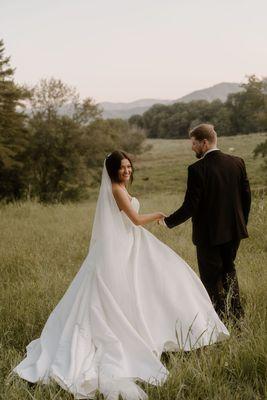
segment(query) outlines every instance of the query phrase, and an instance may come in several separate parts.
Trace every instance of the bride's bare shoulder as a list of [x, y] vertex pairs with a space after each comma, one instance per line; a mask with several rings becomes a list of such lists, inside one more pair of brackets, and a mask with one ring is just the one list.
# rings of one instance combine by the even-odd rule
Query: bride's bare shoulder
[[112, 189], [113, 195], [116, 197], [114, 198], [120, 197], [118, 198], [123, 197], [125, 196], [125, 192], [121, 186], [117, 183], [112, 183]]
[[130, 195], [128, 194], [127, 190], [122, 188], [118, 183], [112, 183], [112, 192], [114, 197], [117, 202], [117, 203], [121, 204], [122, 202], [125, 203], [125, 202], [128, 203], [130, 199]]
[[115, 192], [123, 192], [123, 190], [119, 184], [115, 182], [113, 182], [112, 185], [112, 190], [113, 194]]

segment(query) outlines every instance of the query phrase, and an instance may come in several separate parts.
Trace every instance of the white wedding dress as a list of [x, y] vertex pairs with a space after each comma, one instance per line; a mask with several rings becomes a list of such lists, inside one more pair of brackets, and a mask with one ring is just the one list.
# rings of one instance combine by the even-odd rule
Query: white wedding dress
[[[109, 400], [117, 400], [120, 394], [126, 400], [146, 399], [147, 395], [135, 382], [139, 380], [158, 385], [164, 382], [168, 376], [168, 372], [160, 360], [162, 351], [190, 350], [217, 342], [229, 337], [229, 332], [220, 320], [213, 307], [206, 291], [200, 280], [191, 268], [172, 250], [144, 228], [133, 224], [124, 212], [120, 212], [112, 194], [111, 183], [104, 164], [101, 186], [96, 211], [89, 252], [80, 269], [62, 298], [50, 315], [39, 338], [32, 341], [27, 347], [27, 355], [13, 370], [21, 377], [31, 382], [41, 381], [47, 384], [52, 377], [62, 387], [72, 393], [76, 399], [92, 399], [98, 389]], [[138, 211], [139, 203], [136, 198], [132, 198], [132, 206]]]

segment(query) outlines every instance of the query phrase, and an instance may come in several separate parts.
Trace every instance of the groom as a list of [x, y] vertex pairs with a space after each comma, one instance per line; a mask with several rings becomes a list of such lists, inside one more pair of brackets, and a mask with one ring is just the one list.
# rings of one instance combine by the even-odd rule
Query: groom
[[225, 154], [217, 148], [217, 135], [212, 124], [201, 124], [190, 131], [189, 136], [192, 142], [192, 149], [199, 160], [188, 167], [188, 173], [187, 188], [183, 204], [180, 208], [168, 217], [164, 218], [164, 222], [170, 229], [191, 218], [193, 226], [193, 242], [196, 246], [198, 263], [201, 279], [208, 292], [217, 312], [220, 316], [229, 313], [237, 318], [242, 317], [243, 311], [240, 301], [238, 284], [234, 261], [241, 239], [248, 237], [247, 225], [251, 201], [250, 187], [246, 172], [244, 161], [238, 157]]

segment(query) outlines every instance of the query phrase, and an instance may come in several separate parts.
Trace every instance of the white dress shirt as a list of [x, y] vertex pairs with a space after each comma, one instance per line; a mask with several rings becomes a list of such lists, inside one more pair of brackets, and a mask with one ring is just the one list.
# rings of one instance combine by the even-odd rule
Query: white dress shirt
[[206, 151], [201, 158], [203, 158], [209, 153], [216, 150], [216, 151], [219, 150], [217, 147], [215, 148], [213, 148]]

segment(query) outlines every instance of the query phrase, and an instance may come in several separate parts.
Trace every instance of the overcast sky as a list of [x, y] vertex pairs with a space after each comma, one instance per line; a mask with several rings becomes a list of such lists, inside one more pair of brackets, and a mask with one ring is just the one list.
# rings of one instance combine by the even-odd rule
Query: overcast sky
[[21, 83], [35, 84], [40, 78], [54, 76], [77, 88], [82, 97], [89, 96], [98, 101], [131, 101], [142, 98], [176, 99], [188, 93], [223, 81], [234, 82], [245, 81], [245, 75], [254, 73], [259, 76], [267, 76], [267, 0], [0, 0], [0, 36], [4, 39], [7, 55], [11, 55], [12, 66], [16, 67], [15, 80]]

